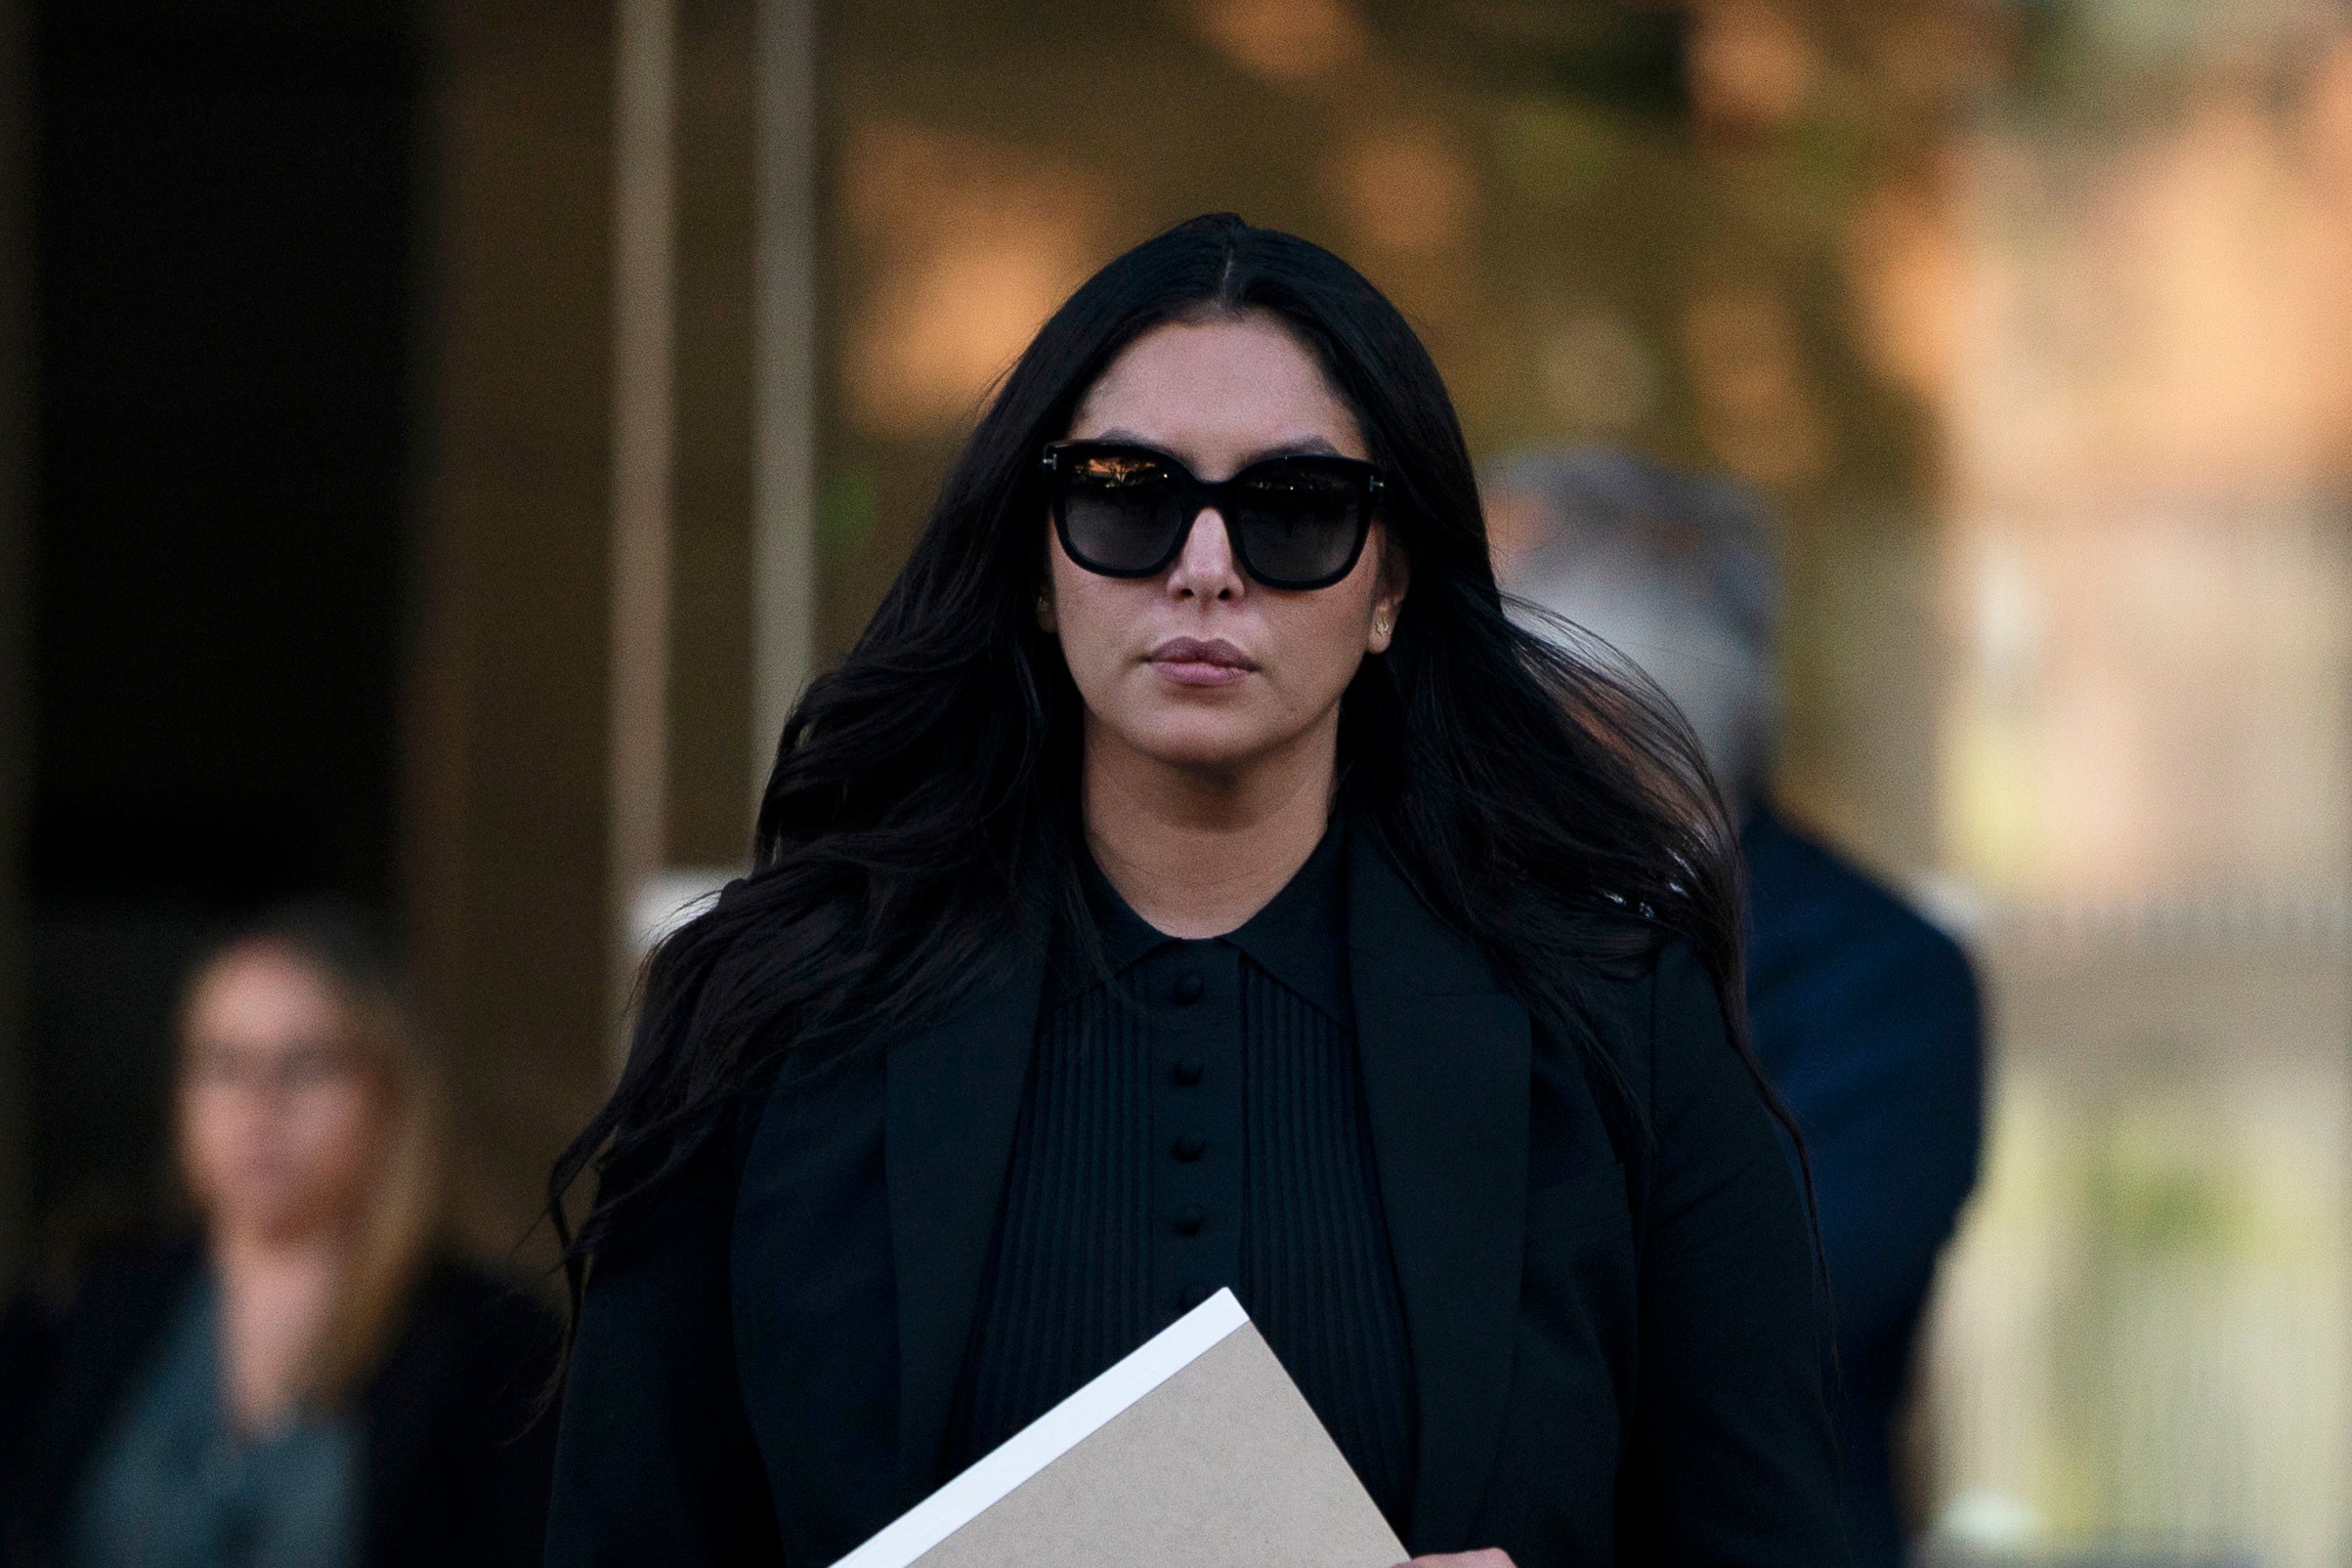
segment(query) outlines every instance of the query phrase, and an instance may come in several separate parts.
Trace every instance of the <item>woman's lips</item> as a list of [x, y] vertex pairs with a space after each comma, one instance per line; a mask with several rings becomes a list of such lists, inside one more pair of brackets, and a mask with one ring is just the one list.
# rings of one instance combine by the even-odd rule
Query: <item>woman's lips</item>
[[1201, 640], [1179, 636], [1158, 645], [1149, 656], [1149, 662], [1162, 674], [1177, 684], [1192, 686], [1219, 686], [1240, 681], [1258, 668], [1257, 662], [1231, 644], [1220, 640]]

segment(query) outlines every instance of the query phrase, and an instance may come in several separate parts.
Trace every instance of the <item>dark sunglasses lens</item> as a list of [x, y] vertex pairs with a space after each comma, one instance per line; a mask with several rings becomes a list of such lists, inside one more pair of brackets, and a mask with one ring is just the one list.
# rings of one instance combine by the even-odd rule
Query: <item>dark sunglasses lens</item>
[[1182, 487], [1168, 466], [1127, 455], [1090, 455], [1074, 458], [1058, 473], [1058, 503], [1065, 546], [1079, 565], [1100, 572], [1131, 573], [1151, 571], [1164, 559], [1182, 526]]
[[1250, 479], [1234, 502], [1235, 524], [1242, 555], [1254, 574], [1273, 585], [1317, 583], [1346, 571], [1360, 543], [1368, 499], [1360, 478], [1311, 466], [1272, 464], [1262, 476]]

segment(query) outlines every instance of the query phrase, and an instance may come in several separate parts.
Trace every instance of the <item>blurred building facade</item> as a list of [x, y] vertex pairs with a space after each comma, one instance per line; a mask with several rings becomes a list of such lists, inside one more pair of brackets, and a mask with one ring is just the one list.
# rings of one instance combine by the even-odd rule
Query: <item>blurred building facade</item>
[[1391, 292], [1429, 338], [1479, 455], [1536, 443], [1602, 441], [1747, 479], [1787, 518], [1786, 800], [1877, 870], [1920, 890], [1978, 952], [1992, 989], [1996, 1091], [1989, 1177], [1944, 1285], [1916, 1430], [1917, 1518], [1946, 1556], [2332, 1564], [2352, 1542], [2352, 22], [2320, 1], [1698, 0], [1677, 7], [1435, 1], [487, 0], [469, 5], [89, 2], [14, 9], [31, 256], [6, 298], [39, 343], [14, 428], [28, 571], [0, 605], [32, 617], [0, 674], [30, 711], [5, 749], [24, 848], [0, 1081], [11, 1250], [92, 1192], [150, 1179], [168, 978], [189, 934], [226, 903], [330, 883], [394, 908], [461, 1094], [472, 1234], [502, 1249], [528, 1224], [544, 1162], [607, 1081], [637, 921], [742, 862], [753, 788], [791, 690], [853, 638], [899, 562], [962, 428], [1047, 310], [1113, 250], [1190, 212], [1222, 207], [1330, 242]]
[[2080, 8], [1952, 139], [1949, 191], [1913, 265], [1943, 275], [1941, 568], [1948, 661], [1939, 693], [1940, 870], [1966, 903], [2003, 992], [2000, 1135], [1971, 1243], [1950, 1272], [1935, 1354], [1941, 1500], [1951, 1535], [1992, 1544], [2106, 1538], [2187, 1560], [2332, 1564], [2352, 1550], [2346, 1442], [2352, 997], [2352, 36], [2340, 8], [2286, 4], [2183, 9], [2109, 4]]

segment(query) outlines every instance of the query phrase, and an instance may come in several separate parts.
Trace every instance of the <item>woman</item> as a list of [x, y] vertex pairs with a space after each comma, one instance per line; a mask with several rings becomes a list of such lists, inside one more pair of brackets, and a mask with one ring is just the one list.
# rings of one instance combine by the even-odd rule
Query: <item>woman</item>
[[845, 664], [814, 684], [785, 732], [759, 821], [756, 869], [659, 952], [623, 1080], [553, 1175], [555, 1199], [595, 1160], [599, 1192], [572, 1252], [584, 1271], [550, 1528], [550, 1562], [830, 1562], [1217, 1287], [1233, 1287], [1385, 1512], [1413, 1549], [1534, 1567], [1604, 1561], [1822, 1564], [1840, 1558], [1805, 1218], [1740, 1038], [1736, 871], [1722, 813], [1682, 732], [1625, 687], [1513, 628], [1494, 587], [1469, 458], [1435, 367], [1395, 310], [1340, 259], [1223, 215], [1190, 222], [1111, 262], [1042, 327], [969, 439], [907, 565]]
[[229, 942], [195, 967], [181, 1008], [176, 1114], [180, 1171], [201, 1228], [197, 1242], [120, 1254], [91, 1273], [57, 1334], [17, 1543], [35, 1560], [86, 1568], [119, 1565], [281, 1564], [327, 1568], [427, 1563], [528, 1564], [539, 1557], [553, 1423], [532, 1420], [557, 1344], [545, 1311], [437, 1252], [441, 1153], [436, 1084], [406, 1025], [387, 975], [352, 916], [324, 907], [286, 911]]

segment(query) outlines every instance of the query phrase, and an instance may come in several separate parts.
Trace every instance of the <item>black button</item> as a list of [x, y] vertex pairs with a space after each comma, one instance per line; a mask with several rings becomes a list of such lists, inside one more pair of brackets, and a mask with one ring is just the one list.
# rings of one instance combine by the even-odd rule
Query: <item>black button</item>
[[1172, 1151], [1178, 1161], [1193, 1162], [1201, 1159], [1207, 1148], [1207, 1139], [1202, 1134], [1188, 1133], [1176, 1138]]
[[1206, 1300], [1212, 1293], [1212, 1288], [1203, 1283], [1196, 1282], [1184, 1286], [1179, 1293], [1179, 1303], [1186, 1311], [1196, 1307]]
[[1190, 1236], [1198, 1234], [1205, 1224], [1207, 1212], [1200, 1205], [1189, 1206], [1177, 1214], [1174, 1222], [1176, 1230], [1181, 1235]]
[[1174, 1001], [1180, 1006], [1189, 1006], [1200, 1000], [1205, 992], [1205, 984], [1197, 974], [1186, 974], [1176, 981], [1172, 994]]
[[1206, 1062], [1198, 1056], [1187, 1056], [1175, 1063], [1172, 1072], [1173, 1081], [1179, 1086], [1193, 1086], [1200, 1082], [1205, 1073]]

